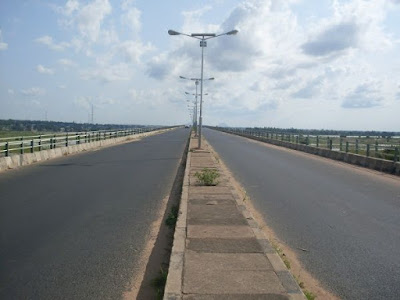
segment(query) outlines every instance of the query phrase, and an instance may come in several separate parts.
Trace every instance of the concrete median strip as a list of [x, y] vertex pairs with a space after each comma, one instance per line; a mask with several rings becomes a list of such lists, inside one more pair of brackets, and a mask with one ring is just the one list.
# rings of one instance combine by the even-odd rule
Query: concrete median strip
[[159, 134], [174, 129], [168, 128], [144, 133], [105, 140], [88, 143], [53, 149], [44, 150], [39, 152], [14, 155], [7, 157], [0, 157], [0, 172], [5, 171], [10, 169], [14, 169], [42, 161], [44, 161], [55, 158], [85, 151], [94, 150], [104, 147], [120, 144], [137, 140], [144, 137], [150, 136], [155, 134]]
[[[196, 150], [197, 140], [192, 138], [190, 143], [185, 173], [178, 219], [176, 227], [164, 297], [165, 300], [180, 299], [305, 299], [305, 296], [279, 256], [273, 248], [246, 207], [228, 176], [222, 167], [213, 156], [207, 143], [203, 144], [204, 150]], [[196, 179], [195, 172], [206, 167], [218, 170], [220, 175], [218, 186], [200, 186]]]

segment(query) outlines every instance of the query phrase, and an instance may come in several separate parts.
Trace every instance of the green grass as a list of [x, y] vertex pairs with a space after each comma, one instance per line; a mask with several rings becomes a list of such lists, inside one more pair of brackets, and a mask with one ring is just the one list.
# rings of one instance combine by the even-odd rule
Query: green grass
[[172, 229], [174, 228], [177, 221], [179, 210], [179, 206], [177, 205], [173, 205], [175, 206], [172, 206], [171, 210], [165, 221], [165, 223], [168, 227]]
[[316, 297], [313, 293], [306, 290], [303, 290], [304, 294], [308, 300], [314, 300]]
[[206, 186], [214, 186], [218, 184], [218, 183], [217, 179], [220, 175], [217, 170], [205, 168], [200, 172], [196, 172], [195, 175], [197, 178], [199, 183]]
[[165, 286], [166, 284], [168, 273], [167, 271], [162, 268], [161, 267], [158, 276], [154, 278], [151, 282], [151, 286], [156, 290], [156, 299], [160, 300], [163, 299]]
[[53, 132], [46, 132], [28, 131], [12, 131], [0, 130], [0, 138], [18, 137], [25, 136], [35, 136], [49, 134], [53, 134]]
[[281, 258], [287, 268], [290, 269], [291, 267], [291, 266], [290, 262], [286, 256], [286, 254], [282, 251], [284, 250], [280, 248], [276, 243], [272, 242], [271, 243], [273, 247]]

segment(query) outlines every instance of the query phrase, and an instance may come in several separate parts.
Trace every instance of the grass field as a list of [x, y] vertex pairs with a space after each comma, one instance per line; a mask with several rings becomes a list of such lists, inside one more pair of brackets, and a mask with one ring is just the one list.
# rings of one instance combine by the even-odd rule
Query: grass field
[[29, 131], [8, 131], [0, 130], [0, 138], [18, 137], [25, 136], [34, 136], [47, 134], [51, 134], [54, 132], [47, 132]]

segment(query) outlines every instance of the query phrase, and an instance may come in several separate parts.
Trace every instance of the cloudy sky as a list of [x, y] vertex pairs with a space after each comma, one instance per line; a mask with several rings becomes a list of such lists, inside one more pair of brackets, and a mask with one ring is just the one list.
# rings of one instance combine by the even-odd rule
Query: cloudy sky
[[197, 40], [184, 36], [168, 36], [168, 28], [187, 33], [198, 32], [222, 33], [234, 29], [240, 30], [236, 36], [223, 36], [209, 40], [205, 53], [205, 77], [216, 77], [215, 81], [205, 82], [204, 91], [210, 95], [204, 97], [204, 123], [212, 125], [225, 124], [232, 126], [263, 126], [327, 129], [400, 130], [400, 0], [250, 0], [246, 1], [224, 0], [169, 1], [139, 0], [130, 1], [92, 0], [51, 1], [47, 0], [0, 0], [0, 118], [39, 119], [86, 122], [92, 103], [94, 107], [94, 121], [98, 123], [139, 124], [181, 124], [189, 122], [187, 100], [194, 100], [185, 95], [185, 91], [193, 93], [195, 86], [193, 82], [182, 80], [178, 76], [199, 77], [201, 49]]

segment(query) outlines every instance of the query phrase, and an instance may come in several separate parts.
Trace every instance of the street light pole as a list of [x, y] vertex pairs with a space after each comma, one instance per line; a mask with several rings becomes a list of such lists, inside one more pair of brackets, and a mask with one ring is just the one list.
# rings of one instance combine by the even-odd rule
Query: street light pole
[[203, 89], [203, 76], [204, 56], [204, 48], [206, 47], [207, 43], [205, 40], [205, 37], [203, 36], [201, 41], [200, 42], [200, 46], [202, 50], [201, 68], [201, 72], [200, 91], [200, 109], [199, 126], [199, 130], [198, 128], [199, 133], [198, 144], [198, 148], [201, 149], [201, 145], [202, 129], [202, 109]]
[[[196, 94], [192, 94], [195, 95], [196, 110], [195, 111], [196, 122], [195, 127], [195, 137], [198, 137], [199, 127], [197, 126], [198, 116], [198, 88], [199, 82], [202, 82], [208, 80], [215, 80], [215, 78], [213, 77], [207, 78], [202, 80], [201, 78], [189, 78], [182, 76], [178, 76], [182, 79], [185, 79], [195, 81], [196, 89]], [[187, 94], [191, 94], [186, 92], [185, 92]], [[201, 93], [203, 95], [207, 95], [202, 93]]]
[[190, 37], [195, 38], [200, 40], [200, 47], [202, 48], [201, 67], [200, 91], [200, 111], [199, 126], [199, 130], [198, 147], [200, 150], [201, 146], [202, 124], [202, 112], [203, 80], [204, 58], [204, 49], [207, 45], [207, 41], [206, 40], [224, 35], [236, 35], [238, 32], [238, 30], [232, 30], [228, 32], [222, 34], [208, 33], [193, 33], [189, 35], [189, 34], [182, 33], [172, 30], [168, 30], [168, 34], [171, 35], [184, 35]]

